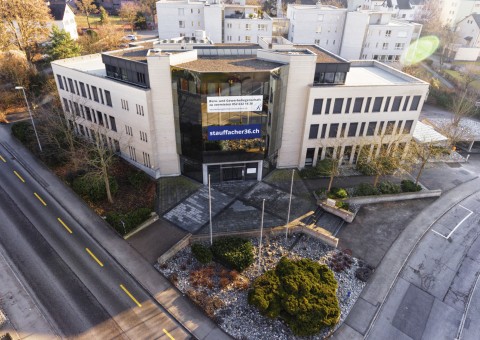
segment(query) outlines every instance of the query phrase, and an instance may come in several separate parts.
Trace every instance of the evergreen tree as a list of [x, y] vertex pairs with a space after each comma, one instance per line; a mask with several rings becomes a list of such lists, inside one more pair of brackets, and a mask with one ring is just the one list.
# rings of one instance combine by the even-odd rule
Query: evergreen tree
[[47, 52], [52, 60], [62, 59], [74, 57], [80, 55], [81, 50], [79, 45], [71, 37], [69, 33], [64, 30], [60, 30], [57, 26], [53, 25], [52, 28], [51, 41], [51, 45], [47, 48]]
[[102, 25], [107, 24], [109, 23], [110, 19], [108, 14], [104, 7], [100, 6], [100, 10], [99, 8], [100, 14], [100, 22]]

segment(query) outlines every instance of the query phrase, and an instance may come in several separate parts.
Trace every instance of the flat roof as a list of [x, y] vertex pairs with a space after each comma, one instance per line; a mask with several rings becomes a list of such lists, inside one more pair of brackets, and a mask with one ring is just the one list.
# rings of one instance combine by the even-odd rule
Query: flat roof
[[93, 54], [89, 55], [71, 58], [53, 61], [52, 64], [56, 64], [56, 65], [68, 67], [68, 68], [88, 73], [100, 76], [106, 76], [106, 72], [105, 67], [102, 60], [101, 54]]
[[346, 77], [345, 86], [366, 86], [371, 85], [375, 86], [382, 85], [415, 84], [428, 84], [425, 82], [386, 65], [373, 61], [365, 61], [352, 61], [350, 69]]
[[284, 65], [283, 64], [261, 60], [256, 58], [255, 56], [224, 56], [220, 57], [208, 56], [199, 56], [198, 60], [176, 65], [178, 67], [198, 72], [252, 72], [269, 71]]
[[317, 46], [315, 45], [294, 45], [295, 48], [306, 49], [318, 56], [317, 57], [317, 63], [342, 63], [347, 62], [347, 61], [339, 57], [335, 57], [335, 56], [324, 51]]

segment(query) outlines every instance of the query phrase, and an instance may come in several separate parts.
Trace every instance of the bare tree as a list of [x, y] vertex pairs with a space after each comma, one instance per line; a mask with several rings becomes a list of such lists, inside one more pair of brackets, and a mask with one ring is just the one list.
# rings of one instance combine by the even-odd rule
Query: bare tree
[[425, 0], [422, 10], [416, 12], [416, 16], [414, 21], [423, 24], [422, 32], [427, 35], [434, 34], [436, 35], [438, 31], [438, 28], [443, 26], [440, 15], [441, 13], [441, 8], [438, 3], [438, 0]]
[[52, 20], [49, 9], [44, 0], [0, 0], [0, 34], [2, 45], [8, 44], [12, 44], [25, 53], [28, 61], [32, 61], [38, 44], [47, 38], [49, 31], [48, 23]]
[[428, 161], [434, 160], [439, 158], [447, 149], [432, 142], [428, 142], [422, 143], [412, 140], [409, 144], [408, 149], [409, 158], [412, 162], [412, 164], [416, 164], [418, 166], [418, 170], [415, 182], [416, 186]]
[[94, 2], [94, 0], [76, 0], [75, 3], [79, 10], [86, 16], [88, 28], [90, 29], [91, 27], [89, 20], [89, 18], [91, 14], [96, 12], [97, 8], [97, 7]]
[[139, 5], [135, 3], [131, 2], [125, 2], [127, 3], [123, 3], [119, 11], [119, 15], [124, 21], [130, 25], [132, 35], [134, 32], [134, 25], [136, 18], [137, 14], [141, 9]]
[[110, 24], [106, 24], [99, 27], [96, 31], [91, 34], [86, 34], [80, 37], [78, 41], [81, 47], [83, 53], [90, 54], [116, 49], [120, 46], [122, 42], [123, 32], [118, 30], [114, 25]]

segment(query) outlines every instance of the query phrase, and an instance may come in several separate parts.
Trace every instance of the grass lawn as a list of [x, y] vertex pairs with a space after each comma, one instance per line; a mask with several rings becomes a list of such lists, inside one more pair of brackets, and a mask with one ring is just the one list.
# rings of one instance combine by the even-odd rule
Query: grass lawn
[[[443, 71], [456, 80], [460, 82], [464, 81], [463, 80], [462, 74], [460, 72], [452, 70], [444, 70], [446, 71]], [[480, 91], [480, 81], [476, 80], [469, 85], [478, 91]]]
[[[78, 13], [75, 17], [78, 29], [84, 28], [88, 28], [87, 19], [85, 15]], [[100, 16], [98, 15], [90, 15], [89, 17], [90, 27], [95, 28], [100, 25]], [[123, 29], [124, 28], [124, 23], [119, 16], [109, 16], [109, 19], [111, 23]]]

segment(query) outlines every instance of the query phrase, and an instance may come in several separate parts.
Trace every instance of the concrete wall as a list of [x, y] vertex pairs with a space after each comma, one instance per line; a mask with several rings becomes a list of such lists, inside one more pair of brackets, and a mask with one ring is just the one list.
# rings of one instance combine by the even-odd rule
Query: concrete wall
[[456, 53], [454, 59], [454, 60], [459, 61], [476, 61], [478, 58], [480, 54], [480, 48], [476, 47], [478, 48], [459, 48]]
[[[264, 19], [230, 19], [226, 18], [224, 25], [224, 43], [258, 43], [258, 37], [271, 37], [272, 33], [273, 21]], [[249, 25], [250, 29], [247, 29], [247, 25]], [[248, 40], [246, 37], [249, 37], [249, 42]]]
[[423, 198], [439, 197], [442, 193], [442, 190], [423, 190], [419, 192], [406, 193], [387, 195], [371, 196], [355, 197], [344, 200], [349, 203], [362, 204], [371, 204], [385, 202], [389, 202], [414, 199]]
[[364, 12], [348, 12], [347, 14], [340, 52], [340, 56], [348, 60], [356, 59], [360, 58], [365, 38], [367, 34], [368, 29], [369, 15]]
[[[204, 4], [199, 2], [195, 3], [189, 3], [188, 1], [166, 2], [159, 1], [157, 4], [158, 28], [160, 39], [167, 39], [182, 36], [182, 35], [190, 37], [194, 36], [196, 30], [205, 30], [204, 13]], [[184, 27], [180, 27], [179, 22], [182, 21]], [[178, 10], [183, 8], [183, 12]]]
[[210, 5], [204, 7], [204, 16], [205, 30], [208, 36], [213, 43], [223, 43], [223, 38], [222, 29], [223, 31], [222, 23], [223, 11], [221, 5]]

